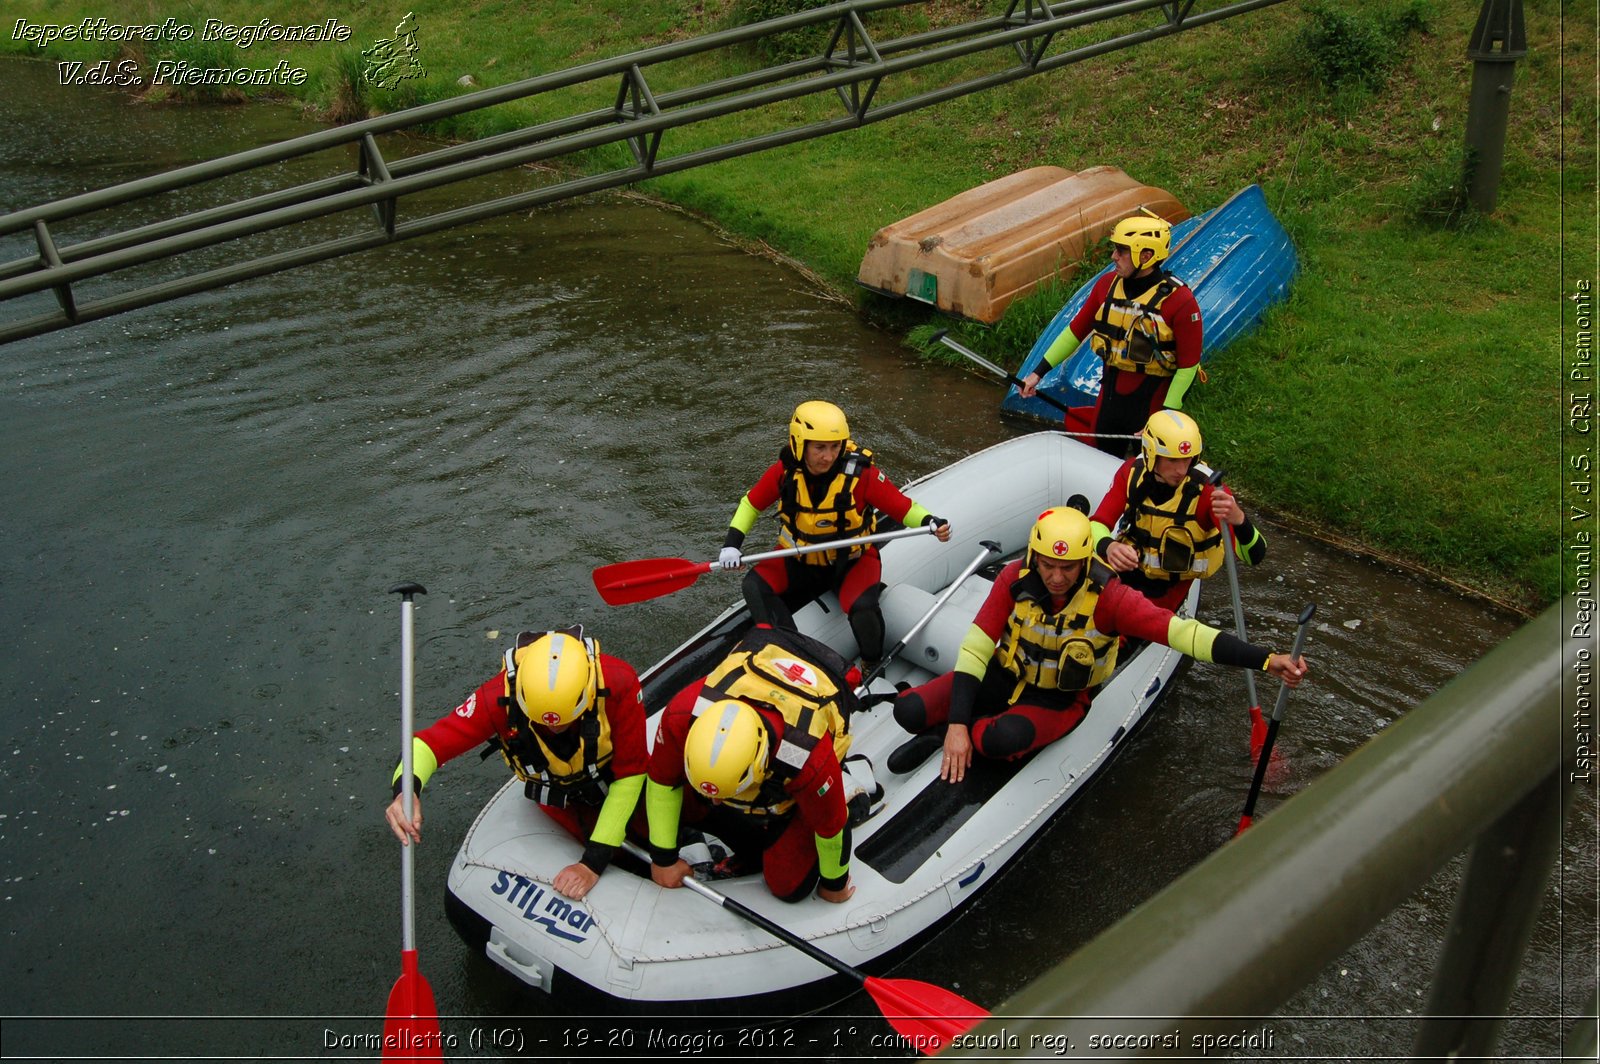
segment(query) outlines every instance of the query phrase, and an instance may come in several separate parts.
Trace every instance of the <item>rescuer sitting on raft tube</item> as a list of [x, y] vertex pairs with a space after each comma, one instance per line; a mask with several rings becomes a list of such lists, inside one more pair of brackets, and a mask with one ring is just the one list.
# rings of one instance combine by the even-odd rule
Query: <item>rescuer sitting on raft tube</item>
[[648, 759], [645, 712], [636, 671], [623, 660], [601, 652], [597, 641], [584, 635], [581, 626], [543, 633], [522, 632], [505, 654], [505, 667], [448, 714], [413, 737], [414, 813], [411, 823], [405, 822], [400, 791], [400, 766], [394, 772], [395, 799], [385, 810], [386, 821], [403, 844], [421, 840], [422, 814], [420, 793], [439, 765], [487, 740], [525, 784], [525, 795], [586, 846], [579, 861], [562, 869], [551, 883], [558, 893], [581, 900], [598, 880], [621, 842], [644, 786]]
[[[1252, 567], [1264, 560], [1267, 548], [1263, 537], [1227, 489], [1212, 483], [1197, 461], [1204, 446], [1198, 424], [1186, 413], [1164, 410], [1151, 415], [1143, 430], [1141, 454], [1125, 461], [1113, 476], [1109, 489], [1092, 515], [1097, 550], [1122, 581], [1165, 609], [1175, 610], [1182, 604], [1194, 579], [1208, 579], [1225, 569], [1225, 539], [1233, 539], [1236, 556]], [[1220, 526], [1225, 522], [1233, 529], [1226, 537]]]
[[1017, 759], [1068, 734], [1086, 716], [1092, 696], [1115, 670], [1120, 635], [1160, 643], [1200, 660], [1270, 672], [1292, 688], [1306, 675], [1306, 662], [1267, 650], [1156, 605], [1122, 582], [1093, 552], [1093, 531], [1087, 515], [1070, 507], [1056, 507], [1041, 514], [1030, 532], [1027, 555], [1002, 569], [962, 643], [954, 671], [900, 693], [893, 704], [896, 721], [917, 737], [901, 745], [887, 760], [891, 772], [909, 772], [942, 746], [941, 778], [954, 784], [963, 780], [975, 754], [994, 759]]
[[[777, 502], [781, 549], [873, 534], [878, 510], [908, 527], [930, 525], [941, 542], [949, 542], [950, 525], [901, 493], [872, 462], [872, 452], [854, 444], [843, 410], [830, 402], [812, 401], [799, 403], [791, 419], [787, 446], [740, 502], [732, 519], [718, 560], [723, 570], [741, 567], [743, 541], [762, 511]], [[884, 621], [878, 603], [881, 590], [881, 559], [876, 545], [854, 546], [762, 561], [744, 576], [742, 591], [756, 622], [794, 630], [793, 612], [830, 590], [837, 592], [866, 668], [875, 667], [884, 650]]]
[[[850, 742], [846, 722], [856, 703], [844, 660], [828, 646], [795, 631], [757, 625], [707, 676], [688, 685], [671, 700], [661, 715], [650, 759], [646, 793], [653, 880], [663, 887], [679, 888], [690, 869], [678, 851], [680, 819], [715, 836], [733, 849], [732, 865], [761, 866], [766, 885], [777, 898], [794, 903], [808, 896], [815, 885], [822, 900], [841, 904], [855, 893], [849, 877], [852, 813], [858, 821], [882, 794], [864, 757], [845, 758]], [[694, 794], [685, 798], [685, 782]]]
[[[1159, 266], [1170, 254], [1171, 225], [1148, 210], [1115, 223], [1111, 237], [1113, 271], [1097, 279], [1084, 305], [1044, 353], [1044, 363], [1053, 368], [1074, 352], [1085, 335], [1105, 365], [1092, 428], [1098, 448], [1121, 459], [1133, 449], [1126, 438], [1137, 434], [1152, 412], [1162, 409], [1181, 409], [1184, 397], [1199, 372], [1204, 332], [1199, 308], [1191, 289]], [[1043, 371], [1034, 371], [1023, 379], [1018, 394], [1024, 398], [1035, 396]]]

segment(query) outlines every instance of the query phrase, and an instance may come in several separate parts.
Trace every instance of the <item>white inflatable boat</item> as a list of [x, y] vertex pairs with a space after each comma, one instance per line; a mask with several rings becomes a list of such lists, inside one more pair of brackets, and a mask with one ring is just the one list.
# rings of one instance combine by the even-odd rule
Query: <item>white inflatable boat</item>
[[[838, 999], [856, 987], [827, 967], [689, 890], [662, 890], [638, 863], [622, 853], [581, 904], [560, 897], [549, 885], [558, 870], [578, 859], [582, 847], [524, 797], [515, 779], [495, 795], [468, 830], [448, 876], [447, 910], [461, 934], [517, 979], [576, 1008], [598, 1012], [798, 1014]], [[908, 738], [885, 704], [852, 716], [853, 754], [868, 755], [886, 792], [880, 810], [854, 829], [853, 898], [840, 906], [813, 899], [790, 905], [769, 895], [759, 875], [718, 880], [715, 887], [853, 967], [880, 975], [977, 896], [1114, 756], [1153, 709], [1183, 658], [1164, 647], [1150, 644], [1131, 656], [1101, 691], [1085, 721], [1070, 735], [1017, 765], [979, 761], [960, 786], [939, 781], [937, 756], [903, 776], [887, 772], [887, 755]], [[1113, 458], [1059, 433], [1043, 432], [993, 446], [910, 484], [907, 493], [953, 525], [948, 545], [926, 535], [896, 541], [883, 549], [886, 646], [893, 646], [918, 622], [946, 587], [975, 561], [985, 540], [1000, 544], [994, 563], [969, 576], [872, 687], [887, 692], [897, 680], [919, 683], [952, 668], [956, 651], [1002, 560], [1017, 557], [1038, 514], [1077, 495], [1098, 501], [1118, 464]], [[742, 604], [729, 610], [644, 675], [646, 706], [653, 711], [717, 662], [750, 624]], [[796, 613], [798, 627], [853, 660], [858, 652], [845, 617], [830, 596]], [[1197, 581], [1185, 608], [1192, 615], [1199, 589]]]

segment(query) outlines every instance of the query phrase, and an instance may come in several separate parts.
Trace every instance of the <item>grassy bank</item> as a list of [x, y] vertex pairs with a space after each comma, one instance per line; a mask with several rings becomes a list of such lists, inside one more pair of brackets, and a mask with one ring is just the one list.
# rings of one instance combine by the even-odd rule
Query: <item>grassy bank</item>
[[[1499, 209], [1487, 219], [1454, 212], [1471, 70], [1465, 51], [1479, 5], [1438, 1], [1396, 5], [1354, 0], [1331, 9], [1290, 2], [859, 130], [657, 179], [643, 188], [795, 257], [872, 313], [918, 337], [935, 314], [854, 293], [853, 276], [877, 227], [980, 183], [1029, 166], [1114, 164], [1202, 212], [1257, 181], [1302, 252], [1302, 281], [1261, 328], [1229, 350], [1187, 406], [1208, 430], [1211, 450], [1252, 505], [1431, 569], [1525, 607], [1549, 601], [1561, 590], [1564, 492], [1561, 322], [1576, 276], [1594, 277], [1594, 11], [1549, 0], [1526, 0], [1529, 55], [1518, 64]], [[54, 42], [47, 53], [60, 58], [180, 58], [200, 66], [268, 66], [282, 58], [308, 72], [292, 93], [323, 114], [348, 116], [458, 94], [463, 75], [489, 87], [729, 26], [749, 0], [595, 0], [582, 4], [545, 0], [529, 12], [500, 2], [417, 2], [339, 15], [350, 41], [240, 47], [223, 42]], [[216, 0], [202, 11], [180, 3], [123, 4], [116, 13], [90, 4], [12, 0], [2, 48], [41, 55], [14, 31], [17, 18], [58, 26], [97, 16], [120, 22], [306, 23], [326, 16], [314, 5]], [[1014, 366], [1074, 284], [1071, 277], [1054, 291], [1018, 305], [994, 328], [956, 323], [966, 342]], [[406, 10], [414, 11], [423, 76], [384, 91], [360, 84], [360, 49], [389, 36]], [[1004, 11], [1000, 2], [934, 2], [868, 18], [878, 38]], [[512, 106], [437, 133], [475, 137], [596, 103], [578, 98]], [[770, 117], [752, 112], [665, 141], [669, 154], [772, 128]], [[703, 79], [753, 68], [755, 58], [721, 55], [679, 65], [670, 77]], [[788, 104], [787, 122], [835, 103]], [[1345, 27], [1333, 42], [1307, 34]]]

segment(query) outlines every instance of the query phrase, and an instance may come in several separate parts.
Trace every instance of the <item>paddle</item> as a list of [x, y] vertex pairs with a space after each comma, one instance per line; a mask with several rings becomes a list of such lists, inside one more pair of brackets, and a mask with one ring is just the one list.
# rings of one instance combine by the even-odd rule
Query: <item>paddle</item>
[[[1225, 563], [1230, 585], [1236, 634], [1241, 641], [1248, 641], [1242, 603], [1236, 557], [1237, 541], [1231, 525], [1223, 522], [1226, 527]], [[1246, 669], [1245, 674], [1251, 723], [1250, 748], [1252, 760], [1258, 757], [1265, 738], [1267, 725], [1263, 718], [1254, 677], [1254, 670]], [[1223, 473], [1219, 468], [1213, 472], [1209, 482], [1214, 486], [1220, 485]]]
[[[946, 330], [941, 330], [932, 335], [932, 340], [943, 344], [972, 361], [976, 364], [1019, 388], [1025, 385], [1023, 380], [996, 364], [984, 358], [948, 336]], [[1071, 408], [1043, 393], [1036, 393], [1036, 397], [1066, 414], [1071, 414]]]
[[[987, 360], [949, 337], [945, 330], [934, 333], [932, 339], [944, 344], [985, 369], [1019, 388], [1024, 387], [1024, 381], [998, 365]], [[1045, 393], [1036, 391], [1034, 397], [1059, 410], [1064, 414], [1065, 425], [1070, 426], [1075, 422], [1088, 428], [1093, 419], [1094, 406], [1069, 407]], [[1069, 427], [1063, 430], [1065, 435], [1098, 439], [1141, 439], [1139, 434], [1116, 434], [1074, 430]]]
[[[413, 847], [402, 844], [402, 970], [388, 998], [383, 1045], [383, 1060], [421, 1060], [442, 1062], [442, 1041], [433, 991], [419, 970], [414, 935], [413, 875]], [[402, 727], [402, 811], [408, 824], [413, 816], [413, 615], [413, 596], [427, 592], [417, 583], [402, 583], [389, 590], [402, 596], [402, 684], [401, 689]]]
[[[664, 596], [690, 586], [706, 573], [719, 570], [718, 561], [698, 562], [680, 558], [654, 558], [613, 563], [596, 568], [592, 574], [597, 591], [608, 605], [623, 605]], [[743, 564], [767, 560], [935, 533], [932, 526], [924, 526], [744, 556]]]
[[892, 661], [921, 630], [944, 605], [967, 579], [992, 555], [1001, 552], [1001, 546], [993, 541], [980, 541], [981, 552], [949, 585], [933, 604], [893, 647], [881, 658], [879, 662], [860, 682], [857, 689], [858, 695], [866, 692], [871, 683], [883, 675]]
[[[874, 1000], [893, 1029], [925, 1055], [934, 1055], [954, 1037], [965, 1032], [989, 1016], [988, 1010], [947, 989], [916, 980], [873, 977], [849, 965], [745, 905], [720, 893], [689, 875], [682, 880], [684, 886], [754, 924], [780, 940], [860, 984]], [[632, 854], [649, 863], [649, 855], [633, 841], [625, 841], [624, 846]]]
[[[1235, 838], [1252, 824], [1255, 805], [1259, 796], [1277, 732], [1283, 716], [1290, 688], [1285, 683], [1280, 688], [1274, 708], [1269, 721], [1261, 752], [1257, 760], [1253, 779], [1241, 818], [1235, 833]], [[1316, 610], [1316, 603], [1308, 603], [1299, 616], [1299, 625], [1291, 654], [1291, 659], [1300, 660], [1308, 625]]]

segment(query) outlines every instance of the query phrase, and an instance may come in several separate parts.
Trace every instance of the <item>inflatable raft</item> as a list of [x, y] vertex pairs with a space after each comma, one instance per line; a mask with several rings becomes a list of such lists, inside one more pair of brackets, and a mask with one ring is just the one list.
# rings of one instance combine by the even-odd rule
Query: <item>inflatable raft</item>
[[[1255, 326], [1269, 307], [1283, 299], [1299, 267], [1296, 252], [1287, 233], [1269, 209], [1260, 186], [1250, 185], [1210, 212], [1175, 224], [1166, 269], [1193, 289], [1201, 313], [1203, 325], [1202, 363]], [[1042, 377], [1036, 397], [1023, 399], [1013, 385], [1002, 401], [1002, 410], [1060, 424], [1061, 412], [1039, 396], [1046, 396], [1068, 407], [1092, 407], [1098, 400], [1102, 363], [1085, 341], [1066, 359]], [[1021, 379], [1044, 366], [1043, 355], [1083, 306], [1095, 281], [1110, 270], [1109, 266], [1076, 291], [1038, 338], [1016, 374]]]
[[[622, 854], [580, 904], [561, 898], [550, 886], [556, 872], [579, 857], [582, 847], [524, 797], [514, 779], [493, 797], [467, 832], [448, 874], [447, 910], [461, 935], [518, 980], [579, 1010], [682, 1015], [739, 1013], [792, 1016], [846, 996], [857, 985], [691, 891], [657, 888], [641, 864]], [[853, 898], [840, 906], [812, 899], [791, 905], [771, 897], [758, 875], [717, 880], [713, 886], [849, 965], [880, 975], [974, 899], [1112, 759], [1155, 708], [1182, 658], [1165, 647], [1147, 646], [1132, 656], [1103, 688], [1082, 726], [1020, 765], [979, 762], [960, 786], [938, 780], [936, 755], [903, 776], [884, 768], [889, 753], [907, 738], [885, 704], [852, 716], [853, 753], [868, 756], [886, 793], [875, 814], [854, 829]], [[993, 562], [962, 581], [939, 612], [910, 640], [872, 691], [890, 691], [897, 680], [918, 683], [952, 668], [958, 646], [1003, 560], [1020, 554], [1037, 514], [1078, 494], [1098, 499], [1118, 464], [1108, 456], [1056, 432], [1041, 432], [983, 450], [907, 486], [917, 500], [953, 523], [951, 543], [920, 535], [885, 545], [883, 608], [891, 647], [913, 629], [944, 589], [975, 564], [986, 540], [1000, 546]], [[643, 676], [646, 704], [653, 711], [715, 664], [750, 625], [743, 604], [728, 610]], [[796, 613], [797, 626], [853, 660], [858, 650], [837, 602], [830, 596]], [[1185, 607], [1192, 614], [1199, 582]]]

